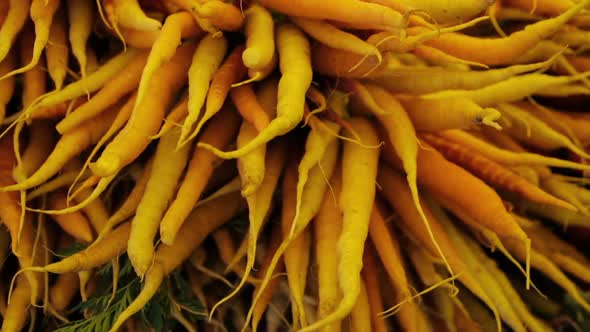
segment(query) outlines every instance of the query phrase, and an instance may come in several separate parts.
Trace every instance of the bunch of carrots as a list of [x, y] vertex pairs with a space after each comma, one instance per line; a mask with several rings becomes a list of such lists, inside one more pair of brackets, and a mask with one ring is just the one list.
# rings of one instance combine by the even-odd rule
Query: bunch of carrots
[[1, 0], [0, 5], [0, 307], [1, 331], [41, 330], [72, 331], [198, 331], [407, 331], [552, 331], [568, 326], [581, 331], [590, 322], [590, 250], [587, 246], [590, 226], [590, 148], [590, 113], [585, 112], [590, 94], [590, 0], [298, 0]]

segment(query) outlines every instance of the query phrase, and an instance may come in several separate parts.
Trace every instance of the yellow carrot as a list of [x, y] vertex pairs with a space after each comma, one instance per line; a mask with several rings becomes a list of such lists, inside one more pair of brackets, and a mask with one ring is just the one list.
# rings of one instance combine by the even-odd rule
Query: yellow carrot
[[[67, 35], [67, 29], [65, 20], [61, 19], [57, 19], [52, 21], [45, 52], [47, 60], [47, 69], [51, 78], [54, 83], [55, 90], [61, 90], [62, 86], [67, 73], [69, 51]], [[64, 17], [64, 11], [63, 6], [60, 6], [55, 15], [59, 17]]]
[[[0, 29], [0, 62], [2, 62], [8, 55], [15, 40], [28, 18], [31, 0], [9, 0], [9, 10]], [[2, 76], [6, 76], [4, 72]]]

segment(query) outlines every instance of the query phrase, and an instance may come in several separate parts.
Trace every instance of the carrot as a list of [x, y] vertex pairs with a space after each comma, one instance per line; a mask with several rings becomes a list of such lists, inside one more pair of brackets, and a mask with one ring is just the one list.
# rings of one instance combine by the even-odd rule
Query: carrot
[[[363, 246], [368, 233], [370, 214], [375, 194], [375, 183], [379, 153], [379, 149], [359, 146], [355, 143], [347, 142], [344, 145], [342, 163], [342, 176], [343, 180], [339, 203], [342, 209], [343, 220], [342, 232], [338, 242], [339, 264], [338, 262], [339, 286], [343, 293], [342, 299], [334, 311], [324, 318], [319, 320], [300, 331], [312, 331], [332, 322], [342, 319], [349, 314], [357, 299], [360, 291], [360, 273], [362, 266], [362, 260]], [[373, 147], [379, 143], [376, 131], [368, 121], [358, 118], [350, 120], [353, 127], [359, 134], [363, 143]], [[353, 174], [365, 174], [362, 178]], [[357, 160], [363, 160], [363, 163], [358, 163]], [[356, 194], [360, 192], [364, 194], [360, 196]]]
[[590, 215], [590, 210], [580, 199], [577, 194], [578, 186], [574, 184], [559, 180], [555, 178], [549, 178], [541, 180], [541, 186], [552, 194], [576, 207], [578, 211], [585, 215]]
[[[314, 229], [314, 235], [317, 240], [315, 243], [315, 253], [318, 267], [318, 304], [317, 313], [318, 319], [322, 319], [335, 310], [337, 303], [339, 303], [341, 295], [338, 286], [338, 277], [337, 270], [338, 262], [333, 258], [333, 253], [337, 251], [337, 245], [338, 239], [341, 233], [342, 224], [340, 207], [338, 206], [337, 199], [340, 195], [341, 179], [341, 171], [338, 167], [333, 173], [330, 181], [331, 191], [324, 194], [321, 207], [313, 223]], [[340, 331], [340, 322], [336, 321], [325, 326], [320, 330], [325, 332], [336, 331]]]
[[167, 133], [159, 140], [154, 157], [150, 176], [133, 220], [127, 251], [130, 261], [139, 277], [143, 277], [152, 262], [154, 249], [153, 243], [161, 218], [174, 194], [178, 182], [187, 163], [190, 146], [186, 146], [178, 151], [174, 149], [180, 135], [180, 127]]
[[[0, 81], [0, 121], [3, 122], [6, 114], [6, 108], [12, 97], [14, 93], [15, 89], [16, 81], [15, 77], [11, 77]], [[3, 75], [14, 69], [15, 63], [15, 56], [14, 52], [10, 52], [0, 63], [0, 75]], [[1, 29], [0, 32], [1, 35]]]
[[479, 124], [487, 125], [496, 129], [501, 129], [500, 125], [496, 122], [502, 114], [494, 108], [483, 108], [467, 98], [450, 98], [431, 100], [412, 97], [399, 97], [398, 100], [402, 103], [417, 131], [421, 131], [436, 132], [451, 129], [467, 129]]
[[[517, 75], [546, 68], [556, 61], [554, 57], [544, 61], [531, 64], [515, 65], [509, 67], [479, 71], [466, 71], [448, 68], [430, 67], [418, 68], [414, 66], [394, 68], [387, 70], [377, 70], [370, 75], [370, 79], [375, 82], [393, 92], [400, 93], [420, 94], [435, 93], [440, 90], [443, 95], [445, 90], [454, 89], [470, 90], [479, 89], [484, 89], [491, 84], [501, 84], [512, 77], [517, 80], [523, 79]], [[570, 81], [563, 77], [557, 80], [562, 84]], [[546, 77], [536, 75], [530, 77]]]
[[[431, 239], [424, 224], [418, 221], [421, 218], [411, 201], [411, 195], [408, 188], [403, 185], [403, 179], [388, 167], [382, 166], [379, 171], [378, 182], [382, 188], [382, 192], [389, 204], [391, 204], [400, 215], [399, 221], [404, 230], [410, 234], [422, 246], [433, 256], [439, 258], [440, 254]], [[429, 221], [430, 227], [433, 233], [444, 253], [453, 271], [464, 285], [487, 305], [492, 310], [499, 321], [499, 317], [495, 306], [484, 290], [481, 287], [466, 264], [462, 259], [441, 225], [438, 219], [446, 215], [440, 210], [431, 210], [428, 206], [424, 206], [424, 211]], [[395, 182], [399, 183], [398, 189], [392, 186]]]
[[499, 109], [512, 125], [506, 128], [508, 134], [537, 148], [548, 150], [555, 150], [561, 148], [566, 148], [583, 158], [590, 158], [590, 155], [582, 149], [574, 144], [568, 137], [554, 130], [543, 121], [533, 115], [514, 105], [508, 104], [500, 104]]
[[122, 324], [130, 317], [137, 312], [151, 299], [158, 289], [166, 276], [179, 266], [202, 242], [208, 234], [226, 222], [232, 217], [237, 214], [243, 205], [238, 193], [234, 193], [223, 196], [208, 203], [196, 208], [183, 226], [174, 244], [170, 246], [164, 245], [159, 247], [155, 254], [153, 264], [146, 274], [143, 288], [138, 296], [119, 316], [109, 331], [117, 331]]
[[533, 1], [525, 0], [507, 0], [506, 5], [511, 7], [518, 8], [525, 10], [532, 14], [534, 13], [538, 15], [549, 16], [553, 16], [558, 15], [566, 11], [573, 6], [580, 1], [572, 1], [568, 0], [564, 1], [556, 2], [544, 0], [537, 0]]
[[10, 332], [14, 331], [15, 332], [20, 331], [24, 328], [29, 313], [28, 309], [31, 304], [30, 300], [31, 290], [30, 286], [26, 278], [18, 278], [17, 286], [12, 293], [8, 302], [1, 328], [2, 331]]
[[230, 96], [232, 101], [240, 114], [244, 119], [253, 125], [255, 129], [259, 132], [263, 130], [267, 126], [270, 121], [269, 117], [258, 101], [253, 89], [251, 85], [243, 85], [230, 90]]
[[136, 105], [130, 119], [125, 126], [111, 142], [107, 145], [100, 158], [94, 163], [89, 165], [95, 175], [103, 177], [114, 175], [122, 168], [134, 160], [147, 146], [151, 141], [150, 137], [157, 133], [169, 102], [185, 82], [187, 71], [190, 64], [190, 58], [195, 48], [195, 44], [187, 43], [179, 48], [170, 61], [157, 70], [147, 90], [151, 98]]
[[31, 61], [26, 65], [18, 69], [12, 71], [0, 77], [1, 80], [7, 77], [26, 72], [35, 66], [39, 60], [42, 52], [48, 41], [50, 31], [50, 27], [52, 23], [54, 14], [56, 12], [60, 2], [59, 0], [32, 0], [30, 7], [30, 16], [35, 28], [35, 39]]
[[[80, 211], [53, 216], [53, 218], [58, 224], [64, 232], [81, 241], [88, 243], [92, 241], [93, 237], [93, 233], [89, 221]], [[48, 208], [53, 209], [62, 209], [67, 207], [67, 202], [65, 192], [61, 191], [51, 193], [48, 200]]]
[[188, 99], [188, 114], [183, 123], [181, 139], [183, 142], [188, 134], [189, 135], [194, 123], [198, 120], [203, 105], [209, 89], [210, 82], [224, 59], [227, 48], [227, 41], [224, 36], [216, 37], [207, 34], [199, 43], [194, 53], [188, 75], [189, 84]]
[[[153, 84], [153, 78], [156, 73], [162, 66], [171, 61], [178, 50], [177, 48], [181, 45], [181, 40], [182, 32], [198, 29], [195, 22], [190, 14], [186, 12], [180, 12], [168, 16], [157, 39], [151, 49], [143, 70], [137, 91], [138, 95], [135, 108], [138, 108], [148, 94], [150, 88]], [[127, 1], [136, 1], [134, 0], [124, 0]]]
[[146, 63], [147, 53], [142, 53], [136, 57], [121, 70], [118, 75], [105, 84], [102, 88], [85, 103], [75, 109], [70, 113], [55, 126], [57, 131], [63, 134], [78, 126], [82, 123], [102, 112], [115, 103], [130, 92], [136, 89], [139, 81], [142, 70]]
[[91, 0], [68, 0], [67, 3], [69, 30], [69, 39], [72, 51], [72, 52], [78, 63], [82, 77], [87, 76], [87, 59], [86, 48], [87, 42], [92, 30], [92, 25], [94, 21], [94, 13]]
[[[286, 157], [286, 146], [283, 140], [269, 146], [269, 153], [266, 157], [264, 178], [259, 189], [251, 195], [245, 197], [249, 210], [249, 227], [247, 240], [247, 260], [245, 270], [240, 282], [231, 293], [221, 300], [213, 307], [212, 312], [216, 307], [225, 302], [236, 294], [240, 290], [254, 266], [256, 255], [256, 246], [260, 232], [265, 220], [270, 213], [272, 197], [275, 192], [279, 178], [282, 172]], [[266, 270], [272, 268], [270, 260]], [[274, 282], [270, 281], [269, 287]], [[278, 239], [282, 238], [279, 235]], [[280, 243], [276, 246], [279, 247]]]
[[[371, 220], [369, 226], [369, 233], [373, 244], [375, 245], [376, 251], [387, 273], [395, 291], [397, 301], [401, 302], [411, 298], [410, 287], [410, 283], [404, 265], [399, 243], [396, 237], [391, 234], [385, 223], [382, 213], [376, 205], [374, 205], [371, 214]], [[413, 301], [408, 301], [400, 309], [400, 323], [407, 331], [422, 331], [431, 330], [425, 315]], [[442, 253], [438, 253], [443, 258]]]
[[[252, 297], [260, 299], [254, 305], [252, 317], [252, 331], [257, 331], [257, 327], [260, 320], [278, 287], [280, 279], [275, 275], [270, 281], [267, 287], [263, 289], [259, 286], [257, 286]], [[258, 274], [260, 278], [264, 277], [267, 273], [269, 265], [282, 241], [281, 236], [281, 227], [280, 223], [276, 223], [272, 229], [271, 234], [268, 238], [268, 242], [262, 264]], [[280, 259], [276, 266], [276, 270], [277, 274], [282, 272], [283, 268], [284, 268], [282, 259]]]
[[[231, 233], [227, 228], [221, 228], [212, 233], [212, 237], [214, 241], [220, 256], [222, 262], [226, 265], [224, 275], [231, 271], [235, 272], [238, 276], [243, 277], [244, 275], [244, 271], [243, 267], [239, 264], [234, 264], [231, 268], [229, 265], [232, 259], [236, 254], [236, 249], [234, 246], [234, 238]], [[251, 282], [254, 279], [249, 278]]]
[[359, 297], [352, 310], [350, 315], [351, 319], [351, 329], [354, 331], [373, 331], [372, 327], [370, 304], [370, 300], [368, 294], [365, 280], [361, 277], [360, 292]]
[[195, 128], [193, 132], [180, 142], [179, 145], [184, 144], [195, 137], [200, 131], [203, 125], [214, 115], [220, 110], [224, 103], [232, 84], [238, 82], [246, 73], [246, 67], [242, 64], [241, 55], [244, 49], [244, 45], [239, 45], [230, 53], [224, 62], [215, 73], [212, 78], [211, 83], [207, 92], [205, 110]]
[[156, 139], [160, 137], [175, 127], [179, 125], [180, 121], [181, 121], [187, 116], [188, 112], [188, 93], [184, 93], [182, 97], [176, 104], [166, 117], [163, 124], [160, 129], [156, 135], [152, 136], [152, 139]]
[[109, 111], [98, 115], [97, 117], [72, 131], [63, 135], [58, 141], [54, 149], [41, 166], [32, 175], [16, 184], [2, 188], [3, 191], [21, 190], [31, 188], [42, 183], [57, 173], [65, 165], [67, 161], [76, 156], [92, 144], [98, 141], [104, 133], [116, 115], [117, 108], [112, 106]]
[[428, 64], [433, 65], [447, 67], [451, 67], [459, 69], [469, 69], [469, 66], [487, 68], [487, 66], [482, 64], [461, 59], [457, 57], [448, 54], [435, 48], [429, 46], [421, 45], [415, 48], [411, 53], [427, 61]]
[[510, 64], [515, 59], [525, 53], [542, 40], [553, 35], [562, 26], [577, 15], [579, 11], [586, 7], [590, 1], [584, 0], [579, 2], [558, 16], [553, 18], [544, 20], [528, 25], [522, 30], [513, 33], [509, 36], [504, 38], [482, 38], [453, 33], [441, 35], [439, 38], [430, 40], [426, 43], [448, 53], [463, 59], [489, 65], [497, 65]]
[[331, 48], [345, 50], [349, 52], [364, 56], [373, 56], [377, 57], [379, 64], [381, 61], [381, 53], [376, 47], [364, 41], [353, 34], [343, 31], [324, 21], [320, 21], [301, 17], [291, 17], [291, 21], [297, 25], [301, 29], [315, 39]]
[[381, 5], [354, 0], [347, 0], [336, 4], [329, 2], [326, 3], [306, 0], [295, 3], [277, 0], [263, 0], [258, 2], [264, 7], [284, 13], [290, 16], [298, 16], [315, 19], [325, 19], [339, 21], [351, 24], [357, 24], [363, 26], [369, 25], [374, 28], [387, 30], [403, 28], [404, 24], [404, 18], [402, 14], [390, 8]]
[[55, 141], [53, 135], [54, 137], [53, 129], [50, 123], [43, 121], [34, 121], [29, 127], [29, 141], [25, 150], [20, 159], [20, 163], [17, 163], [12, 172], [14, 179], [18, 182], [22, 181], [32, 174], [41, 166], [48, 156], [52, 149]]
[[[66, 22], [62, 19], [52, 20], [45, 54], [47, 59], [47, 69], [51, 78], [54, 83], [55, 90], [57, 91], [61, 89], [66, 76], [69, 54], [67, 32]], [[55, 15], [59, 17], [63, 17], [65, 13], [62, 5], [57, 10]]]
[[107, 222], [109, 218], [109, 213], [104, 203], [100, 198], [92, 196], [95, 193], [89, 188], [85, 188], [80, 191], [80, 196], [75, 198], [74, 201], [80, 205], [82, 210], [88, 218], [88, 219], [94, 230], [97, 233], [101, 232]]
[[236, 31], [240, 29], [244, 23], [244, 17], [238, 8], [232, 4], [217, 0], [213, 0], [202, 3], [197, 9], [197, 14], [201, 17], [206, 19], [217, 28], [224, 31]]
[[114, 14], [116, 15], [118, 23], [125, 27], [148, 31], [152, 31], [163, 28], [160, 22], [147, 16], [146, 15], [141, 8], [137, 0], [111, 0], [114, 7]]
[[78, 274], [73, 272], [69, 273], [65, 273], [58, 276], [55, 282], [49, 291], [49, 299], [51, 307], [58, 312], [63, 312], [70, 304], [75, 296], [78, 289], [79, 279]]
[[[263, 182], [265, 171], [265, 165], [266, 145], [262, 145], [253, 151], [237, 159], [238, 172], [240, 176], [242, 197], [247, 197], [255, 193]], [[258, 132], [250, 122], [243, 122], [240, 128], [236, 141], [236, 146], [238, 149], [245, 145], [254, 138], [255, 138]]]
[[383, 302], [382, 295], [379, 283], [379, 274], [378, 263], [375, 254], [375, 249], [370, 244], [366, 243], [364, 252], [362, 276], [365, 282], [369, 303], [371, 322], [374, 332], [387, 332], [387, 326], [385, 320], [377, 314], [383, 311]]
[[[22, 100], [23, 108], [29, 107], [39, 97], [47, 92], [46, 87], [46, 72], [43, 68], [45, 67], [45, 59], [41, 58], [38, 63], [29, 70], [24, 73]], [[21, 40], [19, 40], [20, 52], [20, 63], [24, 66], [31, 61], [33, 55], [32, 53], [33, 49], [31, 47], [35, 37], [33, 29], [31, 25], [27, 25], [22, 32]]]
[[279, 53], [280, 65], [282, 76], [279, 82], [278, 94], [277, 115], [259, 135], [239, 150], [224, 152], [210, 145], [198, 142], [198, 146], [211, 151], [223, 159], [229, 159], [241, 157], [278, 136], [283, 135], [292, 130], [303, 117], [305, 100], [305, 94], [311, 83], [312, 77], [312, 72], [309, 54], [309, 45], [303, 33], [291, 24], [285, 23], [277, 27], [276, 37]]
[[533, 153], [523, 152], [515, 152], [499, 148], [466, 132], [459, 130], [449, 130], [438, 134], [446, 139], [462, 145], [481, 155], [505, 165], [535, 165], [561, 167], [579, 170], [589, 170], [590, 166], [577, 163], [561, 159], [549, 157]]
[[419, 10], [424, 12], [438, 24], [448, 24], [465, 21], [467, 19], [486, 11], [490, 5], [494, 3], [494, 1], [486, 0], [471, 0], [450, 6], [442, 3], [425, 0], [402, 0], [401, 3], [411, 9]]
[[242, 55], [242, 59], [245, 66], [251, 70], [261, 70], [268, 66], [273, 60], [275, 51], [274, 28], [274, 22], [269, 11], [264, 7], [254, 3], [244, 12], [244, 33], [246, 37], [246, 47]]
[[324, 75], [331, 76], [355, 78], [374, 77], [376, 73], [387, 72], [391, 66], [388, 62], [388, 53], [383, 54], [384, 58], [382, 62], [379, 62], [377, 57], [366, 57], [361, 55], [338, 49], [332, 48], [322, 43], [316, 42], [311, 43], [311, 55], [314, 71]]
[[[31, 0], [9, 0], [9, 8], [3, 23], [0, 29], [0, 64], [7, 57], [14, 42], [14, 41], [26, 22], [29, 15], [29, 11]], [[6, 76], [6, 73], [2, 73], [2, 77]]]
[[578, 210], [570, 204], [549, 194], [538, 187], [533, 185], [524, 179], [503, 166], [484, 156], [475, 153], [475, 152], [456, 143], [451, 142], [432, 135], [423, 134], [422, 136], [428, 143], [432, 145], [448, 159], [453, 162], [465, 168], [469, 171], [495, 187], [514, 192], [527, 199], [542, 204], [546, 204], [561, 207], [574, 211]]
[[[203, 149], [195, 148], [188, 165], [185, 176], [180, 185], [176, 196], [168, 208], [160, 223], [160, 236], [163, 243], [170, 245], [174, 243], [177, 233], [192, 209], [200, 197], [206, 185], [219, 161], [217, 157], [208, 151]], [[208, 142], [213, 145], [222, 147], [227, 145], [234, 139], [239, 123], [239, 116], [230, 108], [223, 110], [213, 118], [211, 122], [205, 129], [199, 141]]]

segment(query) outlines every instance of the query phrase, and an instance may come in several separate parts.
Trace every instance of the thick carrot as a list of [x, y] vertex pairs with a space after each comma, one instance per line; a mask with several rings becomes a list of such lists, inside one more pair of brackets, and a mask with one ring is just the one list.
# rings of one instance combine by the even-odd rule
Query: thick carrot
[[491, 185], [509, 191], [515, 192], [521, 196], [538, 203], [562, 207], [573, 211], [577, 210], [570, 204], [549, 194], [508, 169], [492, 160], [458, 144], [443, 139], [433, 135], [424, 134], [420, 136], [430, 143], [449, 160], [465, 168]]
[[199, 43], [194, 53], [188, 75], [189, 84], [188, 97], [188, 114], [183, 123], [181, 139], [183, 141], [189, 135], [194, 124], [198, 119], [209, 89], [210, 82], [224, 59], [227, 48], [227, 41], [224, 36], [216, 37], [207, 34]]
[[244, 33], [246, 37], [246, 48], [242, 54], [242, 59], [245, 66], [251, 70], [261, 70], [268, 66], [273, 60], [275, 51], [274, 28], [274, 22], [271, 13], [264, 7], [254, 3], [244, 12], [245, 17], [244, 28]]
[[[0, 29], [0, 62], [2, 62], [8, 55], [19, 32], [20, 32], [28, 18], [31, 0], [9, 0], [9, 9]], [[2, 76], [6, 76], [6, 73], [2, 73]]]
[[109, 81], [94, 95], [85, 103], [75, 109], [70, 113], [55, 126], [57, 131], [63, 134], [78, 126], [82, 123], [106, 110], [110, 106], [114, 104], [119, 100], [130, 92], [136, 89], [143, 69], [146, 63], [148, 53], [142, 53], [136, 57], [129, 63], [113, 78]]
[[213, 25], [223, 31], [236, 31], [240, 29], [244, 23], [244, 17], [240, 11], [240, 9], [230, 3], [226, 3], [219, 0], [211, 0], [201, 4], [201, 5], [197, 7], [197, 14], [201, 17], [206, 19]]
[[451, 129], [468, 129], [480, 124], [489, 126], [497, 129], [501, 129], [499, 124], [495, 122], [500, 118], [501, 114], [499, 111], [493, 108], [483, 108], [471, 100], [466, 98], [450, 98], [431, 100], [412, 97], [401, 97], [397, 99], [402, 103], [414, 125], [416, 130], [434, 132]]
[[207, 94], [204, 112], [198, 122], [193, 132], [179, 144], [181, 145], [193, 139], [198, 134], [205, 123], [220, 110], [223, 105], [231, 87], [231, 85], [239, 81], [246, 73], [247, 69], [243, 64], [241, 59], [241, 55], [244, 49], [244, 45], [240, 45], [233, 49], [224, 62], [215, 73], [212, 78]]
[[325, 19], [339, 21], [351, 24], [357, 24], [363, 26], [369, 25], [376, 28], [385, 29], [383, 30], [402, 28], [404, 24], [402, 14], [390, 8], [381, 5], [354, 0], [347, 0], [336, 3], [328, 2], [319, 2], [311, 0], [306, 0], [295, 2], [280, 0], [263, 0], [258, 2], [269, 9], [275, 10], [286, 14], [290, 16], [298, 16], [316, 19]]
[[251, 85], [244, 85], [231, 89], [230, 96], [232, 101], [240, 114], [244, 119], [244, 120], [249, 122], [255, 127], [258, 132], [262, 131], [266, 127], [270, 121], [269, 117], [258, 101], [253, 89]]
[[13, 291], [8, 302], [1, 328], [2, 331], [11, 332], [16, 332], [20, 331], [24, 328], [29, 313], [28, 309], [31, 304], [30, 300], [31, 290], [30, 286], [26, 278], [22, 277], [18, 279], [16, 288]]
[[0, 77], [1, 80], [7, 77], [26, 72], [36, 65], [48, 41], [50, 31], [50, 27], [52, 23], [54, 14], [59, 6], [60, 0], [32, 0], [30, 7], [30, 16], [35, 28], [35, 40], [33, 48], [31, 61], [26, 65], [18, 69], [12, 71]]
[[70, 132], [65, 134], [60, 138], [52, 152], [41, 166], [30, 176], [17, 184], [2, 188], [2, 190], [19, 190], [31, 188], [42, 183], [58, 172], [65, 165], [67, 161], [76, 156], [92, 144], [96, 143], [108, 128], [116, 115], [117, 107], [111, 107], [110, 111], [100, 114], [90, 121], [88, 121], [81, 126]]
[[[353, 118], [350, 123], [360, 136], [362, 142], [372, 148], [360, 146], [355, 143], [347, 142], [344, 145], [342, 163], [342, 176], [343, 180], [341, 194], [339, 198], [339, 204], [342, 208], [343, 222], [342, 232], [338, 242], [339, 263], [338, 267], [339, 285], [343, 293], [342, 299], [334, 311], [324, 318], [308, 326], [300, 331], [312, 331], [332, 322], [343, 319], [352, 309], [359, 295], [360, 289], [360, 272], [362, 268], [362, 255], [365, 240], [368, 234], [370, 215], [375, 195], [375, 183], [377, 172], [379, 149], [374, 147], [379, 143], [375, 128], [366, 120], [359, 118]], [[363, 178], [355, 175], [355, 174], [364, 174]], [[363, 160], [363, 163], [358, 163], [358, 160]], [[364, 193], [359, 197], [358, 192]]]
[[151, 97], [136, 105], [131, 117], [125, 126], [111, 142], [107, 145], [100, 158], [94, 163], [89, 166], [94, 174], [103, 177], [112, 176], [139, 156], [151, 141], [151, 136], [155, 135], [160, 127], [165, 112], [169, 103], [185, 82], [191, 56], [195, 49], [195, 45], [190, 42], [178, 48], [171, 60], [156, 71], [147, 89], [147, 94]]
[[439, 38], [430, 40], [427, 43], [448, 53], [456, 56], [460, 58], [490, 65], [499, 65], [512, 63], [513, 60], [525, 53], [542, 40], [556, 33], [558, 29], [574, 17], [584, 8], [590, 3], [588, 0], [584, 0], [579, 2], [558, 16], [553, 18], [544, 20], [528, 25], [522, 30], [516, 32], [505, 38], [483, 38], [454, 33], [441, 35]]
[[[49, 75], [54, 83], [55, 90], [57, 91], [61, 89], [67, 73], [67, 70], [69, 53], [66, 22], [62, 19], [58, 19], [52, 21], [48, 38], [48, 41], [45, 53], [47, 60], [47, 68]], [[56, 12], [56, 17], [63, 17], [65, 14], [64, 6], [60, 6]]]
[[[237, 163], [238, 171], [241, 182], [241, 191], [243, 197], [247, 197], [255, 193], [263, 182], [265, 171], [265, 166], [266, 144], [237, 159]], [[252, 124], [244, 121], [241, 126], [236, 141], [236, 146], [238, 149], [245, 145], [250, 141], [255, 138], [258, 132]]]
[[244, 204], [238, 193], [233, 193], [221, 197], [201, 206], [196, 208], [183, 226], [177, 237], [176, 241], [171, 246], [163, 245], [159, 247], [155, 254], [153, 263], [145, 276], [143, 289], [138, 296], [119, 316], [109, 331], [117, 331], [122, 324], [130, 317], [141, 309], [151, 299], [158, 289], [166, 276], [179, 266], [203, 241], [207, 235], [217, 228], [222, 225], [238, 213]]
[[[58, 224], [64, 232], [81, 241], [87, 243], [91, 242], [93, 238], [93, 232], [88, 219], [79, 211], [72, 212], [72, 213], [56, 215], [52, 217]], [[64, 191], [58, 191], [50, 194], [48, 201], [48, 208], [56, 210], [66, 208], [68, 204], [67, 203], [66, 195]]]
[[114, 7], [114, 13], [117, 17], [117, 21], [122, 26], [139, 30], [152, 31], [163, 28], [160, 22], [147, 16], [139, 5], [138, 0], [111, 0]]
[[181, 177], [187, 162], [191, 146], [186, 146], [178, 150], [174, 148], [180, 135], [180, 128], [176, 128], [161, 137], [158, 143], [151, 168], [151, 173], [146, 185], [144, 193], [138, 206], [133, 221], [127, 251], [130, 261], [139, 277], [143, 277], [152, 262], [154, 251], [153, 242], [163, 215], [176, 190], [177, 183]]
[[[207, 150], [196, 148], [193, 153], [187, 167], [186, 173], [175, 198], [170, 205], [160, 223], [160, 236], [163, 243], [170, 245], [174, 243], [178, 231], [194, 206], [200, 197], [206, 185], [219, 161], [217, 157]], [[239, 116], [230, 107], [218, 113], [204, 130], [200, 140], [216, 146], [223, 147], [230, 143], [234, 139], [239, 123]]]
[[285, 134], [292, 130], [303, 117], [306, 92], [312, 81], [312, 71], [309, 52], [309, 44], [303, 33], [291, 24], [285, 23], [277, 26], [276, 37], [279, 53], [280, 65], [282, 76], [279, 82], [278, 94], [277, 115], [259, 135], [239, 150], [224, 152], [210, 145], [199, 143], [198, 146], [209, 150], [224, 159], [238, 158], [277, 137]]

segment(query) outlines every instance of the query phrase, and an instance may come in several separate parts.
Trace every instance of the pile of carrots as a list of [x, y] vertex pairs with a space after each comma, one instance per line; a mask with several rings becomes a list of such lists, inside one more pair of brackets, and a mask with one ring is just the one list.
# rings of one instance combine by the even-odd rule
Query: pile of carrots
[[586, 176], [590, 173], [590, 114], [587, 110], [590, 92], [590, 0], [298, 0], [1, 0], [0, 5], [0, 295], [1, 330], [114, 331], [178, 330], [197, 331], [456, 331], [552, 331], [570, 326], [581, 331], [590, 319], [590, 264], [590, 190]]

